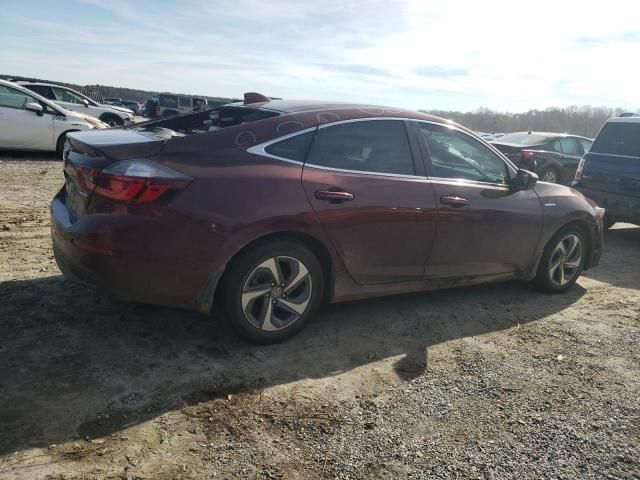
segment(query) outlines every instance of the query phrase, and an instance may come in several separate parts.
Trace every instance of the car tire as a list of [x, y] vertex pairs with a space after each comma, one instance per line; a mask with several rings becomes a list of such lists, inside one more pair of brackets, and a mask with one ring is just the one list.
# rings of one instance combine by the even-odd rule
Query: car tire
[[559, 171], [554, 167], [547, 167], [541, 171], [539, 177], [540, 181], [544, 181], [544, 182], [560, 184], [561, 183], [561, 179]]
[[538, 290], [547, 293], [563, 293], [573, 286], [582, 272], [587, 254], [587, 243], [584, 231], [578, 225], [568, 225], [557, 232], [546, 245], [533, 283]]
[[56, 143], [56, 154], [58, 158], [63, 159], [64, 152], [64, 148], [67, 137], [67, 134], [71, 132], [72, 131], [68, 131], [61, 134], [58, 139]]
[[258, 246], [242, 254], [231, 262], [223, 280], [221, 300], [226, 319], [234, 331], [250, 342], [260, 344], [271, 344], [280, 342], [291, 337], [300, 331], [313, 315], [321, 303], [324, 292], [324, 279], [322, 267], [314, 253], [304, 246], [290, 241], [276, 241]]
[[104, 115], [99, 119], [111, 127], [113, 127], [122, 126], [124, 123], [123, 119], [119, 117], [116, 115]]
[[616, 222], [614, 218], [612, 217], [607, 213], [605, 213], [603, 220], [603, 227], [605, 230], [609, 230]]

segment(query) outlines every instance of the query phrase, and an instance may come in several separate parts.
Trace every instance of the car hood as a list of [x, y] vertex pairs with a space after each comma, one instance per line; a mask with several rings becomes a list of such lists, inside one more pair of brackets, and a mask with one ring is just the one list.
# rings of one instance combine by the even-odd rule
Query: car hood
[[76, 118], [90, 124], [95, 128], [108, 128], [109, 125], [92, 116], [78, 112], [74, 112], [68, 111], [66, 115], [71, 118]]
[[534, 191], [536, 192], [543, 203], [549, 202], [567, 197], [579, 198], [584, 200], [589, 204], [593, 206], [595, 204], [587, 198], [579, 191], [567, 186], [539, 181], [534, 187]]
[[133, 111], [127, 108], [122, 107], [113, 105], [101, 104], [101, 106], [124, 113], [126, 113], [132, 115], [133, 115]]

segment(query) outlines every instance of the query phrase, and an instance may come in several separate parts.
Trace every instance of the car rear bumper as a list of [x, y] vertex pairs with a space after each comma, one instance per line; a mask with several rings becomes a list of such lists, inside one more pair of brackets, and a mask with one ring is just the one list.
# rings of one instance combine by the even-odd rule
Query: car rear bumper
[[640, 198], [596, 190], [584, 187], [578, 184], [574, 187], [588, 198], [596, 202], [601, 207], [605, 208], [608, 215], [618, 221], [628, 221], [636, 224], [640, 224]]
[[54, 256], [61, 271], [69, 281], [94, 286], [121, 300], [166, 306], [202, 310], [199, 300], [203, 289], [210, 283], [211, 272], [219, 270], [210, 254], [200, 255], [201, 251], [197, 248], [185, 250], [185, 238], [205, 238], [202, 229], [170, 209], [165, 207], [166, 215], [151, 217], [123, 215], [88, 214], [75, 221], [66, 205], [66, 191], [64, 187], [53, 200], [50, 207], [52, 240]]

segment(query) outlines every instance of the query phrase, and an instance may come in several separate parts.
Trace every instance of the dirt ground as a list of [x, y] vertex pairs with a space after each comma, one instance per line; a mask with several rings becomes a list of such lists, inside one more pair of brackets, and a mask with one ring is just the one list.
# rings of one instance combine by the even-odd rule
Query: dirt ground
[[640, 228], [622, 223], [606, 234], [605, 254], [599, 267], [586, 273], [568, 294], [547, 297], [517, 282], [385, 298], [326, 307], [299, 336], [278, 346], [253, 347], [236, 338], [221, 321], [185, 311], [121, 303], [65, 281], [55, 265], [50, 247], [48, 203], [63, 182], [61, 164], [51, 156], [0, 153], [0, 479], [14, 479], [379, 478], [524, 479], [639, 479], [640, 471]]

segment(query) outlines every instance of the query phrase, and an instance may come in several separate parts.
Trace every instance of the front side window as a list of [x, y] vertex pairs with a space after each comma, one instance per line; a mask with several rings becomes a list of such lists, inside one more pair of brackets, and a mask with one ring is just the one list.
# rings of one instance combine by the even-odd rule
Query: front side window
[[404, 122], [396, 120], [365, 120], [334, 125], [319, 129], [312, 144], [307, 160], [308, 164], [332, 168], [364, 172], [409, 175], [415, 175], [412, 155]]
[[80, 97], [65, 89], [58, 87], [51, 87], [55, 96], [57, 101], [72, 103], [81, 105], [85, 103]]
[[24, 105], [27, 103], [36, 103], [40, 104], [40, 102], [33, 97], [21, 91], [0, 84], [0, 106], [5, 107], [20, 109], [24, 109]]
[[431, 124], [419, 123], [419, 128], [423, 135], [428, 147], [435, 176], [441, 178], [461, 179], [500, 184], [506, 184], [509, 178], [506, 164], [502, 159], [487, 147], [468, 135], [452, 128]]
[[579, 156], [580, 152], [578, 144], [576, 138], [564, 138], [560, 140], [561, 147], [564, 154], [575, 156]]

